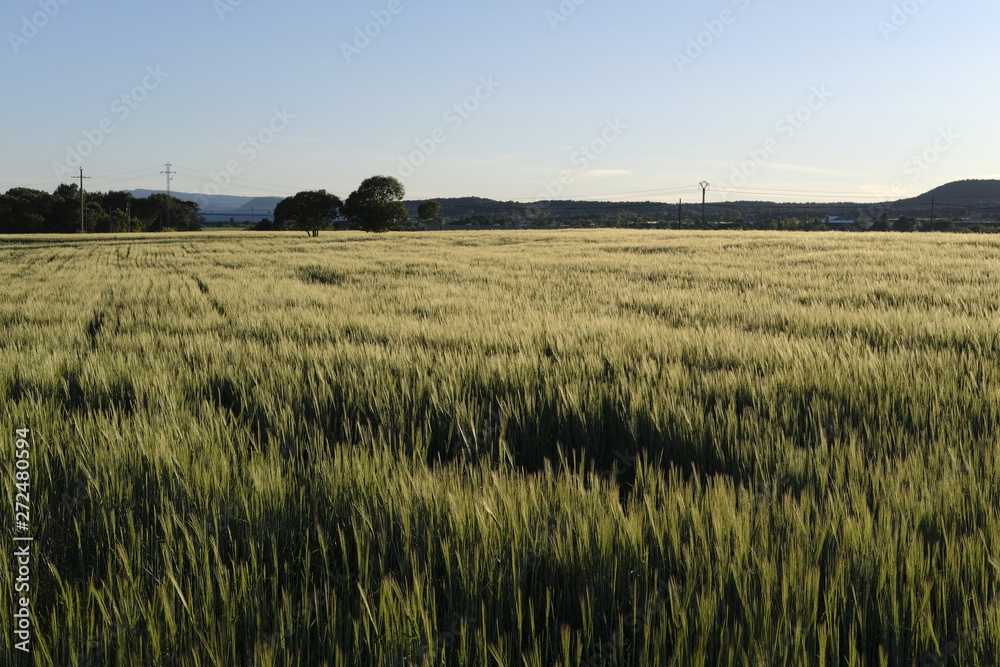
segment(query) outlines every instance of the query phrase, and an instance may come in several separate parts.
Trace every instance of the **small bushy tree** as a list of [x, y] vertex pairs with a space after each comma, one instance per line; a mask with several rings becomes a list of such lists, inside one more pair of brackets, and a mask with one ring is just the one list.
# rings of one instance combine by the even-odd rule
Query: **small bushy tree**
[[892, 228], [892, 224], [890, 220], [888, 212], [883, 212], [878, 219], [873, 225], [871, 229], [873, 231], [890, 231]]
[[421, 204], [418, 208], [418, 217], [426, 223], [434, 220], [438, 220], [440, 215], [441, 206], [440, 202], [431, 200]]
[[313, 237], [318, 237], [321, 230], [329, 228], [338, 215], [343, 204], [339, 198], [323, 190], [316, 191], [303, 191], [278, 203], [274, 210], [274, 225], [281, 229], [286, 227], [303, 231]]

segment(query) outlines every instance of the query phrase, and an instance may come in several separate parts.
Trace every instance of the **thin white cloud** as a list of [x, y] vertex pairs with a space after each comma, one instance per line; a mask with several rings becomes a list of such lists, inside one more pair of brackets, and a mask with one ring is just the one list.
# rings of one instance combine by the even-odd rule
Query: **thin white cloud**
[[819, 167], [807, 166], [799, 164], [779, 163], [769, 163], [765, 166], [779, 170], [830, 175], [839, 176], [853, 176], [854, 172], [827, 169]]
[[634, 172], [630, 170], [601, 169], [596, 169], [584, 172], [575, 177], [579, 180], [591, 180], [633, 174]]

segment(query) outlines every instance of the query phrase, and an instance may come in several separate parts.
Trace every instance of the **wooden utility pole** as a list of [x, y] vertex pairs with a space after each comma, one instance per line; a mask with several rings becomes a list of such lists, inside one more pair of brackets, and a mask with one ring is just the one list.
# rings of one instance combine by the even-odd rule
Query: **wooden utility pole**
[[84, 192], [83, 181], [86, 178], [88, 179], [92, 177], [86, 177], [84, 176], [82, 167], [80, 167], [80, 173], [79, 177], [80, 181], [80, 229], [81, 233], [85, 232], [85, 196]]
[[[171, 163], [165, 163], [166, 169], [167, 170], [160, 173], [166, 175], [167, 196], [168, 198], [166, 202], [166, 211], [165, 215], [168, 228], [169, 226], [170, 204], [171, 193], [170, 192], [170, 184], [174, 172], [171, 172]], [[164, 226], [161, 221], [160, 230], [162, 232]]]
[[126, 213], [125, 230], [126, 232], [131, 231], [131, 201], [132, 197], [131, 193], [126, 193], [128, 197], [126, 201]]

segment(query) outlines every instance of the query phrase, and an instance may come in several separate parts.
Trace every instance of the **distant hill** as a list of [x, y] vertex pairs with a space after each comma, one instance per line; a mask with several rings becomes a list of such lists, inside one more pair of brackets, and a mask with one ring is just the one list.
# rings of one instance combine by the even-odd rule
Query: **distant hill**
[[[777, 203], [758, 201], [709, 202], [705, 208], [709, 220], [733, 220], [742, 215], [749, 220], [763, 220], [769, 218], [823, 218], [829, 215], [853, 219], [860, 215], [873, 218], [885, 211], [895, 218], [901, 215], [929, 217], [932, 197], [939, 216], [970, 215], [975, 218], [992, 218], [1000, 213], [1000, 180], [979, 179], [958, 181], [946, 184], [912, 198], [878, 204], [849, 202]], [[563, 200], [528, 203], [496, 200], [479, 197], [434, 198], [442, 204], [441, 216], [447, 220], [477, 225], [510, 225], [529, 224], [547, 218], [584, 224], [591, 220], [601, 225], [614, 224], [616, 220], [676, 220], [678, 209], [676, 203], [654, 202], [608, 202]], [[208, 224], [221, 224], [233, 219], [239, 223], [273, 217], [274, 208], [284, 197], [258, 197], [223, 195], [210, 196], [178, 192], [172, 192], [179, 199], [198, 202]], [[700, 220], [701, 205], [692, 201], [684, 204], [683, 217]], [[404, 201], [411, 218], [416, 218], [418, 207], [425, 199]], [[133, 190], [133, 197], [145, 197], [163, 190]]]
[[[893, 202], [876, 203], [840, 202], [778, 203], [755, 201], [709, 202], [705, 208], [710, 219], [738, 211], [760, 218], [769, 217], [824, 217], [828, 215], [838, 215], [851, 219], [859, 215], [869, 216], [887, 210], [893, 218], [902, 215], [929, 216], [932, 198], [939, 214], [947, 214], [950, 208], [956, 211], [963, 208], [973, 216], [987, 217], [1000, 214], [1000, 180], [981, 179], [958, 181], [946, 184], [918, 196]], [[637, 216], [647, 220], [658, 219], [673, 220], [677, 215], [677, 204], [660, 202], [610, 202], [565, 200], [536, 202], [531, 204], [509, 201], [499, 201], [475, 197], [437, 199], [442, 205], [442, 216], [448, 219], [476, 219], [550, 216], [560, 218], [607, 218], [613, 216]], [[699, 218], [701, 206], [693, 201], [684, 203], [682, 215]], [[406, 206], [413, 218], [421, 201], [406, 201]]]
[[[258, 197], [223, 195], [209, 195], [178, 192], [171, 192], [172, 196], [183, 201], [194, 201], [200, 205], [202, 213], [209, 224], [215, 224], [227, 222], [232, 218], [241, 223], [245, 221], [258, 222], [262, 219], [272, 217], [275, 206], [285, 198], [278, 196]], [[135, 198], [145, 198], [152, 194], [165, 194], [166, 190], [150, 190], [141, 189], [130, 191]]]
[[[629, 213], [658, 215], [677, 212], [677, 205], [673, 203], [655, 202], [605, 202], [562, 200], [542, 201], [530, 203], [494, 200], [476, 197], [464, 197], [462, 198], [435, 198], [442, 206], [441, 215], [446, 218], [460, 218], [473, 215], [486, 216], [511, 215], [526, 215], [534, 217], [541, 215], [561, 216], [570, 215], [575, 216], [597, 214], [611, 215]], [[426, 200], [404, 201], [411, 216], [415, 217], [418, 206]]]
[[[526, 211], [531, 205], [510, 201], [500, 201], [478, 197], [461, 197], [459, 198], [434, 198], [434, 200], [442, 204], [441, 216], [447, 218], [455, 218], [464, 216], [468, 214], [506, 215]], [[427, 200], [405, 200], [404, 204], [412, 217], [417, 218], [417, 208]]]
[[938, 187], [918, 196], [896, 202], [899, 206], [929, 206], [933, 197], [934, 204], [950, 206], [960, 206], [991, 205], [1000, 203], [1000, 180], [990, 179], [972, 179], [952, 182]]

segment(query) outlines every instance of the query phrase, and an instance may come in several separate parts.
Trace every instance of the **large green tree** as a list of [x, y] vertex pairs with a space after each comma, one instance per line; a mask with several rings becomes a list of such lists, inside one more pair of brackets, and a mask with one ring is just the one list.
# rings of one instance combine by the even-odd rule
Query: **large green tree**
[[347, 219], [351, 228], [371, 232], [382, 232], [400, 229], [403, 223], [407, 221], [409, 216], [403, 203], [404, 187], [396, 178], [388, 176], [375, 176], [367, 179], [350, 195], [342, 208], [342, 212]]
[[338, 197], [323, 190], [316, 191], [303, 191], [278, 203], [274, 211], [274, 224], [280, 228], [288, 228], [301, 230], [314, 237], [318, 237], [321, 230], [329, 228], [338, 215], [343, 204]]

